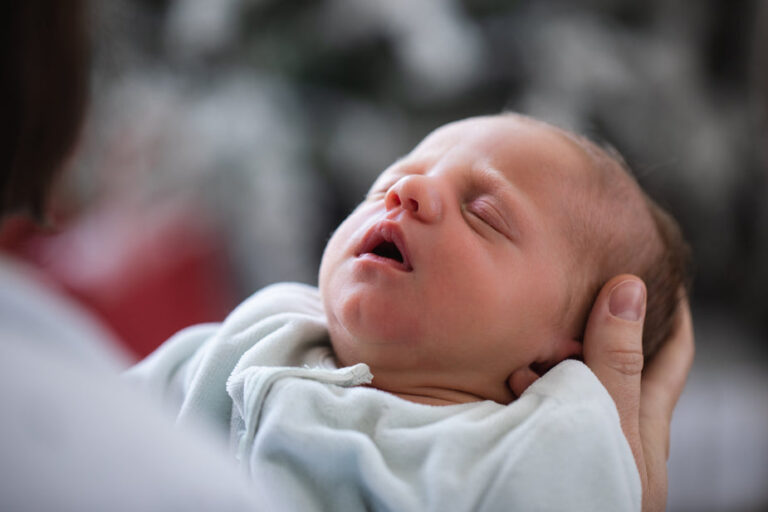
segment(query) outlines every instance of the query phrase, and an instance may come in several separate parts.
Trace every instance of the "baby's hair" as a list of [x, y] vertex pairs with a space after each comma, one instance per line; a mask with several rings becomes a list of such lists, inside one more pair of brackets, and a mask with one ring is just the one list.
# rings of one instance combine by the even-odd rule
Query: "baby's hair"
[[582, 314], [585, 319], [600, 288], [614, 275], [628, 273], [636, 275], [644, 281], [647, 291], [646, 313], [643, 330], [643, 351], [646, 359], [650, 359], [673, 333], [679, 301], [689, 292], [691, 284], [690, 263], [690, 249], [676, 220], [646, 194], [637, 181], [630, 167], [618, 151], [609, 145], [598, 146], [586, 138], [569, 134], [589, 153], [602, 175], [601, 184], [597, 192], [603, 196], [603, 205], [590, 220], [594, 221], [596, 216], [602, 217], [602, 221], [591, 223], [587, 244], [593, 244], [592, 254], [597, 261], [592, 282], [588, 284], [591, 299]]
[[[659, 249], [638, 275], [646, 283], [647, 295], [646, 313], [643, 331], [643, 347], [646, 358], [652, 357], [672, 333], [675, 327], [676, 313], [680, 300], [689, 293], [692, 281], [690, 269], [691, 251], [676, 220], [647, 195], [638, 184], [638, 188], [652, 220], [660, 245]], [[603, 150], [636, 182], [633, 172], [621, 155], [612, 147]]]

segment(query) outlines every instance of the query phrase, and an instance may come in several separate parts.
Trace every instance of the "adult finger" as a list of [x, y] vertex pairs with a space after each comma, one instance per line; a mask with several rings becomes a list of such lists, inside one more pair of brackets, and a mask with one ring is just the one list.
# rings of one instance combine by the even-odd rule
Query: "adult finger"
[[639, 426], [641, 383], [641, 375], [643, 367], [642, 334], [646, 300], [646, 291], [644, 283], [634, 275], [623, 274], [613, 278], [604, 285], [597, 297], [587, 323], [584, 341], [584, 360], [605, 387], [615, 402], [620, 418], [622, 428], [635, 458], [644, 488], [648, 485]]
[[673, 410], [682, 392], [694, 355], [694, 339], [689, 304], [684, 298], [678, 306], [676, 327], [672, 334], [649, 363], [642, 377], [642, 390], [640, 412], [640, 432], [648, 479], [648, 487], [644, 497], [644, 510], [660, 511], [665, 509], [667, 490], [667, 470], [666, 465], [669, 455], [670, 424]]
[[676, 325], [672, 335], [660, 349], [656, 355], [648, 364], [643, 374], [642, 383], [641, 414], [657, 416], [670, 421], [675, 406], [683, 390], [689, 372], [693, 362], [695, 350], [693, 329], [689, 304], [687, 298], [683, 297], [679, 303], [676, 315]]

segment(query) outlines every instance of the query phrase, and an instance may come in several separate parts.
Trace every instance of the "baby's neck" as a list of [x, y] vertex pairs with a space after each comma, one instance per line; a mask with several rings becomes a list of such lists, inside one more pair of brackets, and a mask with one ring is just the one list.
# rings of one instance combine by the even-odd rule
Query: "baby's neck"
[[475, 395], [455, 390], [438, 388], [426, 388], [415, 390], [391, 390], [382, 388], [371, 384], [370, 387], [395, 395], [404, 400], [425, 405], [439, 406], [456, 405], [466, 403], [483, 401], [487, 399]]
[[460, 371], [453, 369], [438, 369], [412, 362], [403, 363], [398, 359], [388, 359], [375, 353], [373, 357], [362, 357], [357, 354], [343, 356], [334, 348], [334, 354], [338, 367], [346, 367], [361, 363], [367, 364], [373, 376], [373, 380], [368, 386], [394, 395], [411, 402], [434, 406], [453, 405], [489, 400], [502, 404], [510, 404], [515, 398], [505, 379], [499, 382], [487, 372], [470, 371], [466, 368]]

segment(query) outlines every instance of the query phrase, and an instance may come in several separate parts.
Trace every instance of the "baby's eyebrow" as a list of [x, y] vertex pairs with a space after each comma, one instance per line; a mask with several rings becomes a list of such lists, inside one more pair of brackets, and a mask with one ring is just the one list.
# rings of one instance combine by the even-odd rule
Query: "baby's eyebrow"
[[380, 187], [384, 183], [388, 184], [395, 181], [401, 177], [410, 174], [419, 174], [424, 171], [417, 172], [425, 166], [409, 161], [408, 160], [409, 155], [404, 155], [388, 166], [373, 182], [369, 188], [369, 193]]
[[489, 165], [476, 165], [473, 169], [471, 176], [472, 184], [479, 189], [497, 191], [501, 192], [505, 195], [509, 195], [513, 192], [514, 188], [507, 178], [501, 171], [494, 167]]

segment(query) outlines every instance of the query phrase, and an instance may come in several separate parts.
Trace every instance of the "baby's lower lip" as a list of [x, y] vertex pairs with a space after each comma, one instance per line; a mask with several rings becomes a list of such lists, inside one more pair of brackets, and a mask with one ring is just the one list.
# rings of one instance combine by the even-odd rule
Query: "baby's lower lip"
[[400, 262], [390, 258], [383, 257], [373, 253], [362, 253], [357, 258], [364, 261], [369, 261], [373, 263], [380, 264], [394, 268], [394, 269], [406, 272], [410, 272], [414, 269], [412, 267], [404, 262]]

